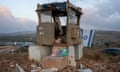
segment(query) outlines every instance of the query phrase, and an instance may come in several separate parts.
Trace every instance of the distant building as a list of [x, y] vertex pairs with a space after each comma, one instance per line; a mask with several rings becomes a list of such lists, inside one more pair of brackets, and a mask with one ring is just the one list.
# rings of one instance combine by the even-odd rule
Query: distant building
[[21, 47], [27, 46], [34, 45], [34, 42], [15, 42], [16, 46], [23, 46]]
[[4, 42], [0, 41], [0, 46], [4, 46], [6, 44]]
[[3, 46], [21, 46], [22, 47], [27, 46], [34, 45], [34, 42], [26, 42], [28, 41], [24, 42], [8, 42], [0, 41], [0, 45]]

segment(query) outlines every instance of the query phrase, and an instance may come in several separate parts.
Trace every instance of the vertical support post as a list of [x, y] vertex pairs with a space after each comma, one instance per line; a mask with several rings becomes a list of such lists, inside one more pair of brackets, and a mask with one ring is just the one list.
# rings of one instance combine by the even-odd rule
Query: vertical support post
[[38, 2], [36, 11], [37, 13], [38, 19], [38, 23], [36, 31], [37, 31], [36, 36], [36, 41], [35, 41], [37, 45], [39, 41], [39, 30], [38, 32], [39, 28], [39, 27], [41, 23], [41, 17], [40, 8], [40, 4]]
[[66, 8], [67, 12], [67, 25], [68, 27], [69, 19], [69, 0], [67, 0], [67, 4]]
[[40, 26], [41, 23], [41, 17], [40, 10], [41, 8], [39, 2], [37, 5], [37, 10], [36, 10], [38, 17], [38, 22]]
[[69, 56], [75, 57], [75, 50], [74, 46], [70, 46], [68, 47], [69, 49]]
[[83, 48], [81, 44], [77, 45], [74, 46], [75, 50], [75, 58], [76, 60], [80, 60], [82, 58], [83, 54]]

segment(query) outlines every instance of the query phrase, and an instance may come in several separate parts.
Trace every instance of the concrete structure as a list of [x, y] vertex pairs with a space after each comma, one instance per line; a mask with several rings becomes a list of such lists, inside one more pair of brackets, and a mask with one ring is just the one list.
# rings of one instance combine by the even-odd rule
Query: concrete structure
[[[82, 14], [81, 9], [81, 8], [75, 6], [70, 3], [69, 0], [66, 2], [53, 3], [45, 4], [41, 4], [43, 5], [38, 4], [37, 7], [36, 11], [38, 16], [38, 22], [36, 38], [36, 42], [37, 46], [33, 46], [29, 48], [29, 57], [31, 60], [33, 59], [37, 61], [41, 60], [41, 58], [48, 55], [50, 56], [52, 54], [48, 54], [53, 50], [50, 48], [54, 48], [52, 47], [57, 46], [59, 48], [63, 47], [64, 48], [68, 48], [69, 52], [68, 56], [73, 56], [76, 60], [80, 60], [80, 59], [82, 56], [81, 37], [80, 39], [80, 19]], [[64, 17], [66, 17], [66, 20], [64, 21], [65, 25], [63, 26], [61, 21], [60, 19]]]

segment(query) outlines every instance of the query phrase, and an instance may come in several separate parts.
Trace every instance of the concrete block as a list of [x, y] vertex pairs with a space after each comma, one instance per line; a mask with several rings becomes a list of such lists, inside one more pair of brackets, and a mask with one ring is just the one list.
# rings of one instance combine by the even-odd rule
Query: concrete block
[[40, 61], [42, 57], [47, 56], [51, 54], [51, 48], [47, 46], [40, 46], [36, 45], [34, 46], [30, 46], [28, 50], [29, 55], [29, 59], [32, 60], [39, 62]]

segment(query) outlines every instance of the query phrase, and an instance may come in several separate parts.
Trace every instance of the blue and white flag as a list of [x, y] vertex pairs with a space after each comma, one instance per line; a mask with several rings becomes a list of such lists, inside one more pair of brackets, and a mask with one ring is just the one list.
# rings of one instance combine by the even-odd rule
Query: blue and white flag
[[81, 33], [82, 43], [83, 47], [87, 47], [90, 48], [91, 47], [94, 35], [94, 30], [89, 30], [81, 29]]

